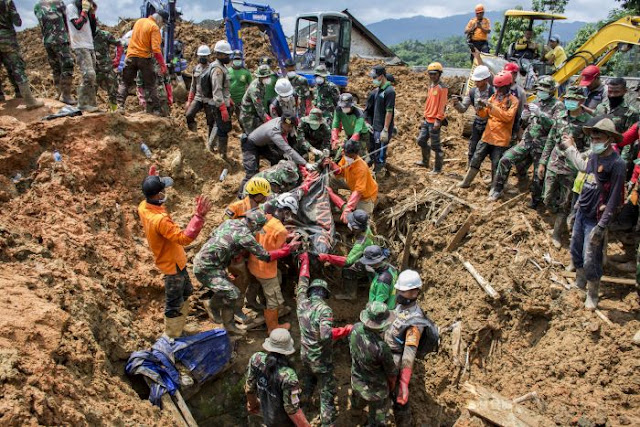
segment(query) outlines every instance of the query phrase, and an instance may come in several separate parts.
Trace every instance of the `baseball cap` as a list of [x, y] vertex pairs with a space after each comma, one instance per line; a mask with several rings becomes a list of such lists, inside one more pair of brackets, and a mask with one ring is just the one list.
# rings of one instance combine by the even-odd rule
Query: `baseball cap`
[[594, 65], [588, 65], [581, 73], [580, 86], [587, 86], [593, 82], [597, 78], [600, 76], [600, 70], [598, 66]]
[[374, 66], [369, 74], [369, 76], [373, 78], [378, 77], [384, 75], [386, 78], [386, 70], [384, 66], [382, 65], [377, 65], [375, 66]]
[[166, 188], [172, 186], [174, 182], [171, 177], [161, 177], [154, 175], [150, 175], [145, 178], [143, 182], [142, 187], [143, 194], [147, 197], [155, 196], [161, 192]]

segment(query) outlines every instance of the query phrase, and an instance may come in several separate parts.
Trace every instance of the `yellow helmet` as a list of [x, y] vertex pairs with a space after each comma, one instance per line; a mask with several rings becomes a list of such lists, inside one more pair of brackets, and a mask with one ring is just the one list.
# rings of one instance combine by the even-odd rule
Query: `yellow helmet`
[[257, 177], [252, 177], [247, 183], [245, 187], [245, 192], [250, 195], [254, 195], [261, 194], [266, 197], [271, 196], [271, 186], [269, 182], [265, 178]]
[[428, 65], [427, 70], [429, 72], [433, 71], [437, 71], [441, 73], [443, 72], [443, 67], [441, 63], [437, 62], [433, 62]]

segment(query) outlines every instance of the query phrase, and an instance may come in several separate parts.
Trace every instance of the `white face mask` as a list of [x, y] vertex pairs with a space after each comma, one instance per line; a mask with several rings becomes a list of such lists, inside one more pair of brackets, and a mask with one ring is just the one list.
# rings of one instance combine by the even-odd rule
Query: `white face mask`
[[294, 71], [290, 71], [286, 73], [288, 78], [292, 78], [296, 76], [298, 74]]
[[264, 86], [265, 85], [269, 85], [271, 83], [271, 79], [270, 77], [268, 78], [264, 78], [261, 80]]
[[342, 108], [342, 112], [345, 114], [347, 114], [351, 113], [351, 107], [346, 107], [348, 108]]
[[233, 62], [233, 66], [237, 67], [241, 67], [243, 62], [242, 60], [234, 60]]
[[350, 157], [345, 155], [345, 160], [348, 165], [350, 165], [356, 160]]
[[324, 83], [325, 79], [322, 77], [319, 76], [315, 78], [315, 81], [317, 85], [320, 85]]

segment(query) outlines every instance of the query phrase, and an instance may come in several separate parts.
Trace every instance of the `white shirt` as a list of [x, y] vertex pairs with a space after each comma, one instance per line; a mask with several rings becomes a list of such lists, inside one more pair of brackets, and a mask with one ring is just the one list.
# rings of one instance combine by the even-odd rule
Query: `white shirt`
[[74, 3], [66, 5], [66, 11], [68, 28], [70, 39], [70, 44], [72, 49], [87, 49], [94, 50], [93, 38], [90, 23], [87, 21], [80, 30], [76, 29], [72, 22], [72, 20], [80, 18], [80, 14]]

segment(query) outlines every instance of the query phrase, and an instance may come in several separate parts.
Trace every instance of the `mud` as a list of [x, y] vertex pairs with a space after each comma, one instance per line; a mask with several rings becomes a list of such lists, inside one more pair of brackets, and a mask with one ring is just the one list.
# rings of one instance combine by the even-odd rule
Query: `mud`
[[[173, 106], [171, 119], [159, 119], [139, 113], [127, 115], [96, 114], [47, 122], [38, 121], [47, 111], [26, 112], [15, 100], [0, 105], [0, 290], [0, 385], [0, 422], [4, 425], [43, 424], [172, 424], [172, 420], [139, 395], [123, 369], [130, 352], [148, 347], [162, 334], [163, 286], [137, 218], [141, 182], [152, 162], [177, 181], [169, 195], [168, 208], [176, 222], [186, 225], [193, 211], [193, 198], [202, 192], [212, 198], [215, 206], [200, 237], [186, 251], [191, 260], [211, 230], [221, 222], [223, 207], [232, 200], [242, 176], [237, 131], [231, 134], [229, 163], [204, 150], [204, 126], [195, 134], [185, 130], [182, 106]], [[445, 173], [436, 177], [413, 165], [419, 151], [415, 142], [428, 83], [427, 73], [415, 73], [404, 67], [388, 67], [396, 78], [398, 135], [391, 141], [390, 175], [380, 181], [381, 197], [376, 211], [377, 231], [385, 236], [404, 235], [409, 222], [416, 226], [409, 265], [420, 270], [427, 286], [419, 302], [441, 328], [462, 321], [462, 364], [454, 362], [450, 333], [443, 334], [440, 352], [418, 363], [410, 387], [416, 421], [424, 425], [453, 425], [459, 417], [468, 418], [465, 408], [470, 395], [460, 387], [466, 381], [488, 387], [510, 399], [536, 390], [542, 401], [522, 404], [558, 425], [640, 425], [640, 363], [631, 337], [640, 327], [640, 303], [633, 287], [603, 284], [601, 310], [614, 324], [611, 327], [582, 309], [582, 296], [551, 281], [569, 261], [567, 237], [561, 250], [554, 249], [549, 238], [552, 216], [526, 209], [525, 200], [478, 220], [457, 249], [501, 295], [496, 301], [489, 298], [446, 247], [472, 209], [457, 203], [438, 227], [423, 219], [443, 205], [419, 204], [392, 224], [383, 219], [390, 209], [407, 202], [427, 188], [435, 188], [467, 201], [480, 216], [500, 205], [487, 202], [488, 163], [469, 191], [454, 186], [466, 169], [466, 141], [460, 137], [463, 119], [449, 107], [450, 126], [444, 130]], [[235, 425], [247, 422], [240, 383], [249, 356], [261, 346], [265, 331], [254, 331], [236, 345], [236, 362], [223, 381], [209, 384], [188, 401], [202, 425]], [[52, 97], [53, 89], [38, 30], [27, 30], [20, 35], [33, 87], [39, 96]], [[336, 345], [340, 416], [338, 425], [354, 425], [345, 409], [349, 380], [349, 355], [344, 341]], [[213, 44], [223, 32], [198, 29], [185, 22], [178, 30], [189, 60], [201, 42]], [[373, 63], [356, 58], [351, 65], [350, 88], [363, 102], [371, 86], [367, 72]], [[339, 325], [355, 321], [368, 296], [362, 288], [356, 305], [330, 300]], [[245, 32], [249, 67], [268, 52], [257, 31]], [[205, 330], [214, 327], [196, 306], [189, 321]], [[614, 234], [609, 252], [622, 256], [631, 250]], [[403, 256], [400, 236], [388, 242], [398, 264]], [[288, 304], [293, 306], [293, 282], [283, 285]], [[154, 155], [146, 160], [138, 145], [144, 140]], [[461, 80], [447, 80], [452, 92], [459, 93]], [[518, 195], [513, 178], [507, 192], [510, 197]], [[230, 174], [222, 184], [217, 179], [225, 167]], [[48, 112], [62, 105], [47, 99]], [[62, 163], [52, 159], [54, 149], [62, 154]], [[289, 315], [295, 338], [297, 330], [295, 316]], [[320, 422], [314, 410], [309, 415], [315, 426]], [[606, 274], [621, 276], [608, 266]], [[463, 366], [468, 352], [468, 369]]]

